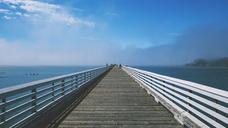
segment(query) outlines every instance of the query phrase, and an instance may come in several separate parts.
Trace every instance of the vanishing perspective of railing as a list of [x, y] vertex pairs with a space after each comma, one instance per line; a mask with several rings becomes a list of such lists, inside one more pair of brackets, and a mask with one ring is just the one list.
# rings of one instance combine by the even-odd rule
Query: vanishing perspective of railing
[[173, 113], [175, 118], [181, 123], [189, 127], [205, 127], [228, 128], [228, 91], [218, 89], [210, 87], [196, 83], [175, 78], [170, 77], [142, 70], [130, 67], [123, 66], [123, 70], [124, 70], [138, 82], [142, 87], [146, 89], [148, 93], [155, 97], [156, 101], [162, 104]]
[[0, 89], [0, 128], [18, 127], [25, 122], [38, 115], [42, 111], [49, 107], [49, 106], [54, 104], [69, 94], [73, 93], [77, 90], [82, 86], [95, 79], [109, 69], [111, 67], [105, 66], [107, 67], [102, 67], [75, 73], [59, 76], [47, 79], [35, 81], [33, 82], [17, 86], [15, 86], [3, 89]]

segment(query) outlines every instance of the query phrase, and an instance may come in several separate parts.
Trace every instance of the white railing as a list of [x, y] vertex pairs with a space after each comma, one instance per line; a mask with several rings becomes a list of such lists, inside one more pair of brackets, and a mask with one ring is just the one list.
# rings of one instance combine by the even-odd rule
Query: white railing
[[181, 123], [189, 127], [205, 127], [228, 128], [228, 91], [226, 91], [210, 87], [200, 84], [191, 82], [162, 75], [130, 67], [123, 66], [123, 70], [127, 72], [131, 76], [144, 88], [153, 96], [154, 96], [156, 101], [162, 104], [173, 113], [175, 118]]
[[65, 75], [37, 81], [21, 85], [11, 87], [3, 89], [0, 89], [0, 128], [18, 127], [25, 122], [26, 122], [32, 118], [37, 116], [41, 111], [46, 109], [50, 106], [54, 104], [66, 96], [78, 90], [82, 86], [95, 79], [109, 69], [111, 67], [101, 67], [84, 71]]

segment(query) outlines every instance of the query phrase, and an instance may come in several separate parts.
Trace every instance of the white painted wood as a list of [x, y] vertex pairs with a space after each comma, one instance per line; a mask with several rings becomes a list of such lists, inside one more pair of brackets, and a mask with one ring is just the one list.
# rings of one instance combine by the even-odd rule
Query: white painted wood
[[169, 82], [172, 84], [174, 84], [181, 87], [197, 92], [209, 97], [216, 99], [222, 102], [228, 103], [228, 92], [220, 89], [218, 89], [204, 85], [188, 81], [179, 79], [166, 76], [142, 70], [129, 67], [127, 68], [143, 73], [147, 74], [155, 78], [157, 78], [164, 81]]
[[[166, 102], [171, 105], [175, 108], [180, 110], [179, 104], [185, 108], [193, 113], [198, 116], [198, 117], [196, 117], [185, 111], [183, 112], [185, 117], [186, 116], [192, 121], [199, 125], [201, 127], [209, 127], [198, 119], [200, 116], [201, 120], [203, 120], [207, 122], [215, 127], [221, 128], [225, 128], [228, 124], [228, 120], [227, 116], [228, 112], [228, 108], [226, 107], [228, 103], [228, 92], [226, 91], [210, 87], [196, 83], [179, 79], [166, 76], [134, 68], [123, 66], [123, 69], [136, 80], [141, 82], [143, 86], [150, 89], [151, 91], [160, 97]], [[216, 120], [208, 116], [194, 108], [195, 107], [204, 112], [214, 117], [218, 119]], [[195, 93], [197, 93], [213, 99], [210, 100]], [[218, 103], [215, 101], [217, 100], [223, 102], [223, 104]], [[223, 115], [217, 111], [215, 110], [219, 110], [219, 111], [224, 113], [225, 115]], [[213, 108], [215, 109], [208, 108], [205, 104]], [[219, 120], [225, 124], [219, 124], [221, 123], [217, 121]], [[187, 91], [187, 90], [191, 90], [192, 91]], [[222, 125], [226, 124], [226, 126]], [[181, 89], [184, 88], [186, 89]]]
[[[111, 68], [109, 67], [98, 67], [100, 68], [96, 68], [83, 71], [69, 74], [41, 80], [36, 81], [20, 85], [7, 88], [0, 89], [0, 127], [13, 127], [17, 125], [19, 123], [12, 123], [12, 121], [23, 122], [21, 121], [26, 121], [28, 117], [34, 117], [38, 116], [39, 112], [54, 104], [64, 97], [71, 93], [72, 93], [82, 86], [85, 85], [92, 80], [98, 77], [103, 73], [109, 69]], [[29, 115], [27, 115], [22, 118], [20, 116], [25, 113], [32, 113]], [[42, 105], [44, 106], [39, 106]]]
[[[149, 83], [143, 80], [137, 76], [136, 75], [135, 73], [131, 73], [132, 76], [133, 74], [134, 78], [135, 78], [139, 81], [145, 86], [149, 88], [150, 88], [150, 90], [154, 92], [156, 94], [163, 99], [174, 108], [178, 110], [181, 114], [181, 116], [187, 116], [189, 118], [199, 126], [202, 127], [210, 128], [209, 127], [198, 119], [193, 116], [181, 108], [173, 102], [164, 96], [156, 90], [151, 87]], [[165, 107], [170, 110], [170, 108], [166, 106], [166, 105], [162, 103]], [[175, 115], [176, 113], [174, 112], [173, 114]], [[183, 124], [183, 122], [185, 121], [181, 120]], [[172, 109], [171, 112], [173, 112]]]

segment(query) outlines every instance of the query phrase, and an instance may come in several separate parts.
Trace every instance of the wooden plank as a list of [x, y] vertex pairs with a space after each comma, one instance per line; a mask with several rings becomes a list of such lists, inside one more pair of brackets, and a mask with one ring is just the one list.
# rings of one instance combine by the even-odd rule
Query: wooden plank
[[123, 71], [115, 66], [85, 98], [70, 114], [68, 114], [58, 127], [61, 128], [77, 128], [81, 127], [86, 128], [97, 127], [101, 128], [104, 127], [130, 127], [128, 128], [137, 127], [146, 127], [167, 128], [171, 128], [182, 127], [174, 118], [172, 114], [166, 109], [161, 105], [156, 102], [153, 97], [147, 94], [145, 90], [140, 87], [136, 82]]

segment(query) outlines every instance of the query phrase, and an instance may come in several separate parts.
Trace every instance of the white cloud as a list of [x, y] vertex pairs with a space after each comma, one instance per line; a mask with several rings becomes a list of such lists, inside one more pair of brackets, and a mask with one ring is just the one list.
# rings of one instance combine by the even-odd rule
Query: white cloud
[[4, 14], [9, 12], [9, 10], [5, 9], [1, 9], [0, 7], [0, 13], [4, 13]]
[[[14, 9], [18, 8], [24, 11], [24, 13], [20, 12], [20, 15], [18, 11], [13, 13], [18, 16], [25, 16], [25, 17], [29, 15], [29, 18], [34, 18], [32, 19], [38, 20], [42, 19], [42, 22], [45, 18], [49, 23], [49, 21], [54, 22], [62, 22], [68, 25], [81, 25], [89, 27], [95, 27], [95, 23], [91, 21], [84, 20], [71, 14], [67, 9], [59, 5], [47, 3], [39, 1], [31, 0], [0, 0], [0, 3], [3, 3], [8, 5], [12, 8], [13, 7]], [[4, 11], [6, 11], [5, 9]]]
[[23, 13], [19, 12], [14, 13], [19, 16], [22, 16], [22, 14]]
[[2, 17], [7, 20], [11, 20], [13, 18], [11, 17], [5, 15], [5, 16]]
[[10, 6], [12, 9], [16, 9], [18, 8], [14, 5], [10, 5]]
[[[68, 46], [64, 45], [63, 44], [61, 48], [53, 48], [53, 47], [46, 44], [38, 43], [40, 44], [33, 44], [29, 46], [17, 41], [11, 41], [3, 39], [0, 38], [0, 65], [90, 65], [97, 65], [114, 62], [114, 60], [118, 59], [120, 58], [116, 56], [119, 56], [120, 52], [119, 46], [118, 46], [114, 44], [110, 44], [111, 42], [108, 43], [104, 41], [95, 42], [93, 41], [89, 42], [85, 41], [69, 46], [72, 48], [65, 48]], [[5, 56], [7, 53], [7, 57]], [[96, 47], [93, 46], [96, 45]], [[10, 55], [9, 53], [10, 50]]]

